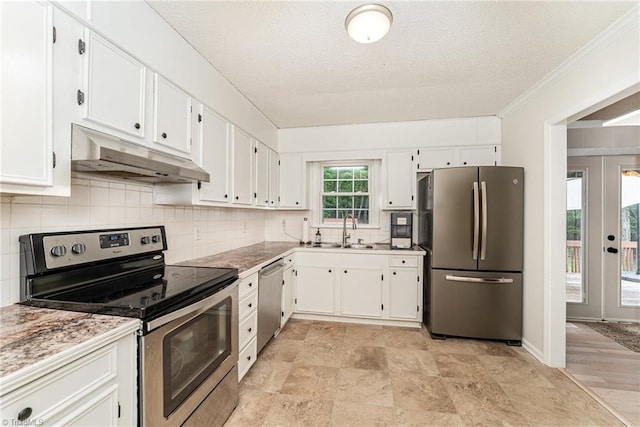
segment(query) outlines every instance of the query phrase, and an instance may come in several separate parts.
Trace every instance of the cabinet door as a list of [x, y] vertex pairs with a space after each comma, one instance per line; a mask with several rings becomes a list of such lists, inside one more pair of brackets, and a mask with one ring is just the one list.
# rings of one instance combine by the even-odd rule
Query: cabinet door
[[251, 138], [242, 131], [234, 127], [233, 146], [233, 195], [232, 202], [238, 204], [251, 204], [253, 200], [252, 187], [251, 178], [252, 180], [252, 147]]
[[316, 313], [334, 314], [334, 293], [335, 275], [334, 268], [330, 267], [304, 266], [299, 266], [296, 270], [297, 272], [295, 292], [296, 306], [296, 311]]
[[417, 170], [430, 170], [436, 168], [442, 168], [454, 166], [454, 148], [445, 148], [423, 149], [422, 148], [418, 150], [418, 159]]
[[113, 385], [108, 388], [97, 395], [90, 398], [83, 402], [80, 406], [67, 416], [59, 420], [52, 423], [58, 425], [83, 427], [81, 426], [108, 427], [118, 425], [118, 385]]
[[204, 107], [201, 114], [199, 113], [198, 123], [200, 131], [200, 139], [199, 144], [201, 152], [202, 166], [211, 176], [210, 182], [206, 183], [201, 183], [200, 194], [200, 199], [208, 201], [225, 202], [229, 201], [229, 156], [231, 124], [208, 108]]
[[496, 152], [497, 150], [495, 146], [485, 146], [481, 147], [460, 147], [458, 153], [458, 166], [492, 166], [496, 165]]
[[86, 119], [112, 128], [140, 138], [144, 138], [145, 122], [145, 107], [146, 69], [144, 65], [118, 48], [91, 31], [86, 30], [86, 60], [84, 71], [86, 104], [85, 115]]
[[2, 124], [0, 128], [1, 144], [0, 169], [0, 179], [1, 183], [40, 186], [53, 186], [53, 84], [52, 80], [53, 54], [53, 9], [50, 4], [35, 2], [0, 2], [0, 12], [1, 34], [2, 38], [1, 97]]
[[261, 142], [254, 140], [254, 204], [257, 206], [269, 206], [269, 148]]
[[277, 207], [279, 204], [279, 157], [278, 153], [272, 150], [269, 150], [269, 206], [273, 207]]
[[191, 150], [191, 108], [192, 100], [190, 96], [156, 73], [154, 77], [154, 142], [182, 153], [189, 154]]
[[287, 322], [291, 316], [293, 312], [293, 292], [295, 276], [295, 271], [293, 268], [289, 268], [285, 270], [284, 269], [283, 278], [282, 299], [281, 328], [284, 327]]
[[306, 178], [304, 164], [301, 155], [297, 154], [289, 155], [281, 154], [279, 159], [280, 163], [279, 178], [280, 202], [279, 206], [283, 208], [305, 208], [304, 202], [305, 198], [304, 191]]
[[381, 317], [382, 311], [382, 270], [379, 268], [355, 267], [346, 267], [341, 270], [341, 314], [362, 317]]
[[417, 320], [419, 311], [418, 290], [419, 284], [417, 270], [409, 268], [390, 269], [389, 296], [389, 317], [410, 320]]
[[387, 183], [386, 200], [386, 207], [392, 209], [412, 209], [414, 206], [414, 191], [416, 178], [413, 168], [413, 161], [414, 157], [412, 151], [405, 151], [389, 152], [386, 157], [386, 179]]

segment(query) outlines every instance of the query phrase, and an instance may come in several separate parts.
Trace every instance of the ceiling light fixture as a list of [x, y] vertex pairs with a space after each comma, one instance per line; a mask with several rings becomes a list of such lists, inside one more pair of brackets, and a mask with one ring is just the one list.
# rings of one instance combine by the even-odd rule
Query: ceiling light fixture
[[373, 43], [383, 38], [388, 32], [391, 26], [393, 19], [391, 11], [386, 7], [379, 4], [366, 4], [358, 7], [352, 10], [346, 17], [345, 25], [347, 32], [352, 39], [360, 43], [368, 44]]
[[633, 111], [613, 119], [607, 121], [602, 124], [603, 127], [616, 126], [640, 126], [640, 109]]

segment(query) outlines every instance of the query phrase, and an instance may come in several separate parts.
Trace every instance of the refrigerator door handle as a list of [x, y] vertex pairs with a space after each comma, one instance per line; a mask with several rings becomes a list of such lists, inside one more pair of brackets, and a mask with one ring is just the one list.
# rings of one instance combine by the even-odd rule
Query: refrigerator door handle
[[486, 257], [487, 237], [488, 210], [487, 201], [487, 189], [486, 182], [482, 180], [481, 185], [482, 214], [482, 227], [481, 240], [480, 259], [484, 261]]
[[473, 183], [473, 195], [474, 217], [474, 224], [473, 247], [473, 261], [478, 259], [479, 233], [479, 220], [480, 216], [479, 199], [479, 190], [478, 183], [477, 181]]
[[445, 279], [449, 281], [467, 282], [480, 283], [490, 283], [495, 284], [512, 283], [515, 281], [511, 278], [505, 278], [501, 277], [497, 278], [491, 278], [469, 277], [453, 275], [446, 275]]

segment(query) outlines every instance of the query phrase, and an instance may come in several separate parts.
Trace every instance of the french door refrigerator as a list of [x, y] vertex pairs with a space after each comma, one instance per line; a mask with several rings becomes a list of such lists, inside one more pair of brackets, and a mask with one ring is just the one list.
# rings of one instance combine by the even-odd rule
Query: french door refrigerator
[[419, 181], [418, 237], [419, 245], [428, 253], [425, 257], [423, 320], [433, 338], [443, 338], [450, 336], [503, 340], [512, 345], [520, 345], [522, 334], [522, 294], [524, 179], [524, 168], [489, 166], [436, 169]]

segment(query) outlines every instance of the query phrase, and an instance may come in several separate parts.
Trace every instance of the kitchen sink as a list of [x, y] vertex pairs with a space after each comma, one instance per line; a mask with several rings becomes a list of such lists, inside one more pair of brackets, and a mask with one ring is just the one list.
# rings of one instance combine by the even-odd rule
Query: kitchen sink
[[335, 242], [324, 242], [320, 243], [316, 243], [307, 245], [307, 247], [316, 248], [332, 248], [337, 249], [335, 248], [356, 249], [369, 249], [373, 250], [377, 248], [375, 244], [355, 243], [348, 243], [343, 247], [342, 244]]
[[339, 248], [343, 246], [339, 243], [327, 242], [323, 242], [321, 243], [315, 243], [308, 245], [308, 247], [319, 248]]
[[362, 244], [355, 243], [351, 244], [347, 244], [344, 246], [345, 248], [356, 249], [374, 249], [376, 248], [375, 245], [369, 244]]

